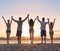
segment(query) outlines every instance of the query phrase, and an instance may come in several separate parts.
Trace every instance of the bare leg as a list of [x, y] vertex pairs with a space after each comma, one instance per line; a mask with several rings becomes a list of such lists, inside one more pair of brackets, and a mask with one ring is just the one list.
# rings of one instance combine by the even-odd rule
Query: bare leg
[[31, 36], [32, 36], [32, 40], [31, 38], [32, 41], [31, 41], [33, 45], [34, 35], [34, 31]]
[[51, 43], [53, 43], [53, 35], [51, 35]]
[[32, 44], [31, 38], [32, 40], [31, 33], [32, 32], [29, 32], [30, 36], [30, 40]]
[[31, 33], [30, 35], [30, 42], [31, 40]]
[[53, 36], [54, 35], [50, 34], [51, 43], [53, 43]]
[[46, 45], [46, 36], [44, 36], [44, 39]]
[[21, 36], [17, 36], [18, 44], [21, 44]]
[[18, 43], [19, 45], [19, 36], [17, 36]]
[[31, 45], [33, 42], [32, 43], [33, 39], [32, 34], [30, 34], [30, 39], [31, 37], [30, 41], [31, 39]]
[[21, 36], [19, 36], [19, 44], [21, 44]]
[[41, 36], [41, 43], [43, 43], [43, 36]]
[[10, 33], [7, 33], [7, 44], [9, 44], [9, 41]]

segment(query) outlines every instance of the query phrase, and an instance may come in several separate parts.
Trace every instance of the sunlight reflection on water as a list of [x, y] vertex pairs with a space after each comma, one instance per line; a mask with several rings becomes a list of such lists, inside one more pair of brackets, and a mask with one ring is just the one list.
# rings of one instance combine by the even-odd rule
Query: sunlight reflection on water
[[[17, 44], [17, 40], [10, 40], [9, 43], [12, 44]], [[0, 40], [0, 44], [7, 44], [6, 40]], [[30, 44], [30, 41], [22, 41], [22, 44]], [[54, 43], [60, 43], [60, 40], [54, 40], [53, 44]], [[40, 41], [34, 41], [33, 43], [35, 44], [40, 43], [42, 42]], [[49, 39], [47, 42], [47, 43], [51, 43]]]

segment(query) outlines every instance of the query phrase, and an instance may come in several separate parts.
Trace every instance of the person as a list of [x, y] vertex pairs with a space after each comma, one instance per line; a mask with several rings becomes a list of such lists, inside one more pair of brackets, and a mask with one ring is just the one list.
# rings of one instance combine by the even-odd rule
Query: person
[[48, 22], [45, 22], [45, 18], [43, 17], [41, 22], [38, 17], [40, 16], [37, 16], [37, 20], [41, 23], [41, 43], [43, 43], [43, 38], [44, 36], [44, 40], [46, 44], [46, 24], [50, 23], [49, 22], [49, 19]]
[[[9, 19], [8, 18], [7, 23], [4, 17], [3, 15], [2, 17], [6, 24], [7, 30], [6, 29], [7, 40], [7, 44], [9, 44], [9, 39], [11, 32], [11, 28], [12, 20], [11, 18], [11, 23]], [[12, 17], [12, 16], [11, 15], [11, 17]]]
[[12, 20], [16, 22], [18, 24], [16, 36], [17, 36], [18, 44], [21, 44], [21, 38], [22, 32], [22, 28], [23, 22], [29, 17], [26, 17], [23, 21], [21, 17], [19, 17], [19, 21], [14, 19], [12, 16]]
[[28, 13], [28, 18], [29, 30], [30, 38], [31, 44], [33, 44], [34, 36], [34, 27], [33, 29], [34, 25], [36, 18], [35, 18], [34, 22], [33, 19], [29, 19], [29, 15]]
[[49, 25], [49, 31], [51, 42], [52, 44], [53, 42], [53, 37], [54, 33], [53, 29], [54, 25], [56, 19], [54, 19], [54, 22], [50, 22]]

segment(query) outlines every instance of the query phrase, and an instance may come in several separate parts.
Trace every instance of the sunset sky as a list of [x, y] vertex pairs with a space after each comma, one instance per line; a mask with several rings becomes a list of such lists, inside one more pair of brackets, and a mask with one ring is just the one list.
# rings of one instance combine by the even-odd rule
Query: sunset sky
[[[34, 20], [35, 17], [38, 16], [39, 16], [40, 21], [41, 20], [43, 16], [44, 17], [46, 18], [46, 22], [48, 17], [50, 20], [51, 21], [53, 21], [54, 18], [56, 18], [56, 22], [54, 28], [55, 33], [55, 37], [60, 37], [60, 0], [0, 0], [0, 37], [6, 37], [6, 32], [5, 34], [6, 28], [6, 26], [2, 18], [3, 15], [7, 21], [7, 19], [11, 19], [11, 16], [15, 16], [14, 17], [17, 21], [20, 16], [22, 17], [22, 20], [26, 17], [29, 12], [30, 16], [28, 16]], [[26, 20], [23, 24], [23, 31], [22, 36], [28, 36], [29, 38], [29, 32], [28, 34], [29, 29], [29, 26], [27, 21], [29, 20]], [[40, 31], [40, 23], [36, 20], [34, 28], [35, 30], [35, 36], [39, 36], [40, 34], [39, 35]], [[12, 24], [11, 31], [12, 29], [11, 36], [16, 36], [17, 25], [18, 24], [13, 21]], [[48, 31], [49, 33], [49, 29], [47, 24], [47, 34], [49, 37]]]

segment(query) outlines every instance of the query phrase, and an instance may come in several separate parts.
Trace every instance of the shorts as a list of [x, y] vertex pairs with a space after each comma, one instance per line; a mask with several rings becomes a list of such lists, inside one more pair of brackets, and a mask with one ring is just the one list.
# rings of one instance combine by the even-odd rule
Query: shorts
[[41, 36], [46, 36], [46, 30], [41, 30]]
[[50, 29], [49, 34], [53, 34], [52, 35], [55, 33], [53, 32], [55, 31], [51, 30]]
[[31, 27], [29, 30], [29, 33], [33, 33], [34, 31], [33, 27], [32, 29]]
[[11, 30], [6, 30], [6, 33], [11, 33]]
[[21, 30], [17, 30], [16, 36], [21, 36], [22, 32]]

